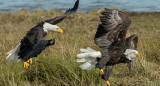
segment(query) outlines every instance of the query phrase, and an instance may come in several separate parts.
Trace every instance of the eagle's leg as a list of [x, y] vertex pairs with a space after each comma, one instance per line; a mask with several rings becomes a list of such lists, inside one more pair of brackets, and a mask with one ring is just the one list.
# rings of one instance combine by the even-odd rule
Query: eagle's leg
[[110, 86], [110, 85], [109, 81], [106, 81], [106, 85], [104, 86]]
[[32, 63], [32, 58], [31, 57], [30, 59], [26, 61], [30, 64]]
[[103, 75], [104, 73], [103, 69], [100, 69], [100, 75]]
[[29, 63], [28, 62], [24, 62], [24, 68], [27, 69], [28, 69]]
[[130, 63], [132, 62], [128, 63], [129, 72], [135, 77], [135, 73], [133, 69], [132, 68], [132, 63]]

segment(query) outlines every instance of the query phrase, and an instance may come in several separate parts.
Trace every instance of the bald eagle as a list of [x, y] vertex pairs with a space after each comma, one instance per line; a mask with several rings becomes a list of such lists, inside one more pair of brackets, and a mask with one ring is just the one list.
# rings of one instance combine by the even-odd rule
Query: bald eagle
[[37, 55], [39, 55], [42, 51], [43, 50], [47, 47], [53, 45], [54, 45], [55, 41], [54, 39], [49, 40], [45, 40], [44, 38], [47, 34], [50, 31], [55, 32], [53, 31], [63, 33], [63, 30], [59, 28], [56, 24], [58, 24], [60, 22], [66, 17], [73, 13], [78, 9], [79, 1], [80, 0], [77, 0], [75, 3], [74, 7], [72, 9], [68, 9], [63, 15], [55, 17], [55, 18], [47, 20], [43, 22], [41, 22], [30, 30], [31, 31], [28, 31], [25, 37], [21, 40], [20, 41], [18, 45], [13, 49], [7, 53], [8, 55], [6, 59], [10, 61], [11, 62], [20, 60], [24, 61], [24, 68], [26, 68], [27, 69], [29, 65], [30, 64], [32, 63], [32, 59], [33, 57], [37, 57]]
[[[123, 12], [115, 10], [109, 9], [105, 9], [105, 10], [101, 12], [102, 16], [100, 16], [100, 21], [103, 23], [99, 25], [94, 39], [95, 43], [102, 51], [98, 51], [94, 50], [93, 49], [88, 47], [87, 49], [80, 49], [81, 53], [77, 55], [77, 62], [86, 62], [80, 66], [83, 69], [90, 70], [95, 67], [99, 68], [100, 70], [100, 74], [103, 80], [104, 79], [106, 82], [106, 86], [108, 85], [110, 86], [110, 84], [108, 81], [108, 79], [111, 73], [114, 66], [115, 65], [121, 63], [126, 63], [130, 64], [129, 69], [131, 69], [131, 62], [138, 57], [140, 57], [140, 55], [137, 50], [137, 47], [138, 37], [136, 34], [129, 36], [131, 37], [126, 38], [127, 31], [131, 23], [131, 21], [129, 17]], [[103, 72], [103, 68], [105, 67], [105, 69]]]

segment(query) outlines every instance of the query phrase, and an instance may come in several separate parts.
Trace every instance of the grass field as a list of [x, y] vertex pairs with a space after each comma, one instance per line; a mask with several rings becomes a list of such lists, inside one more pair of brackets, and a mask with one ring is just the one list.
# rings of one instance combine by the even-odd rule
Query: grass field
[[[70, 16], [66, 19], [57, 25], [64, 30], [64, 34], [54, 33], [49, 33], [45, 39], [55, 38], [56, 42], [54, 46], [49, 47], [44, 51], [36, 58], [33, 59], [33, 63], [27, 71], [23, 67], [23, 62], [15, 63], [10, 64], [6, 59], [6, 53], [16, 46], [19, 42], [19, 40], [23, 38], [28, 30], [35, 26], [38, 22], [55, 17], [63, 13], [59, 10], [53, 11], [42, 11], [38, 10], [32, 13], [25, 10], [17, 12], [5, 13], [0, 13], [0, 73], [0, 86], [104, 86], [106, 82], [99, 77], [99, 69], [94, 68], [93, 70], [89, 71], [83, 70], [78, 67], [81, 63], [76, 63], [76, 55], [81, 52], [78, 50], [81, 48], [85, 48], [89, 46], [97, 50], [99, 50], [97, 46], [94, 43], [93, 39], [97, 29], [99, 23], [100, 25], [99, 17], [101, 10], [94, 10], [88, 13], [84, 13], [80, 12]], [[133, 65], [134, 71], [136, 75], [132, 76], [129, 72], [126, 64], [119, 64], [115, 66], [113, 71], [109, 79], [112, 86], [160, 86], [160, 13], [131, 13], [125, 12], [132, 18], [132, 23], [129, 29], [127, 36], [134, 34], [139, 34], [138, 50], [141, 55], [140, 61], [135, 61]]]

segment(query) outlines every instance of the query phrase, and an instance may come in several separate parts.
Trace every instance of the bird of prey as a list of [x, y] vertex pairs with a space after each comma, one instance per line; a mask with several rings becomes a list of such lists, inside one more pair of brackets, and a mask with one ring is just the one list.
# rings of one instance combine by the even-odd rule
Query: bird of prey
[[[80, 49], [81, 53], [77, 55], [77, 62], [86, 62], [80, 66], [83, 70], [84, 69], [90, 70], [95, 67], [100, 69], [100, 74], [103, 80], [104, 79], [106, 82], [106, 86], [110, 86], [110, 84], [108, 80], [109, 77], [115, 64], [124, 63], [132, 64], [130, 63], [133, 61], [138, 57], [140, 57], [140, 55], [137, 50], [137, 47], [138, 37], [136, 34], [129, 36], [131, 37], [126, 38], [127, 31], [131, 23], [129, 16], [127, 16], [124, 12], [106, 8], [105, 10], [101, 12], [102, 16], [100, 16], [100, 18], [101, 24], [98, 26], [97, 31], [95, 35], [94, 41], [97, 46], [102, 50], [100, 51], [93, 50], [93, 49], [88, 47], [87, 49]], [[130, 64], [129, 69], [131, 69], [131, 65]], [[103, 72], [103, 68], [105, 67], [105, 69]]]
[[29, 65], [30, 64], [32, 63], [32, 59], [33, 57], [37, 57], [37, 55], [39, 55], [42, 51], [43, 50], [47, 47], [53, 45], [54, 45], [55, 41], [54, 39], [49, 40], [45, 40], [44, 38], [47, 34], [50, 31], [54, 32], [58, 32], [63, 33], [63, 30], [59, 27], [55, 24], [57, 24], [63, 20], [65, 18], [76, 11], [78, 8], [79, 4], [79, 0], [77, 0], [75, 3], [74, 7], [72, 9], [68, 9], [63, 15], [59, 16], [56, 17], [45, 21], [41, 22], [27, 32], [26, 36], [21, 40], [20, 41], [18, 45], [13, 49], [7, 53], [8, 55], [6, 59], [10, 61], [10, 62], [17, 61], [21, 60], [24, 61], [24, 68], [26, 68], [27, 69]]

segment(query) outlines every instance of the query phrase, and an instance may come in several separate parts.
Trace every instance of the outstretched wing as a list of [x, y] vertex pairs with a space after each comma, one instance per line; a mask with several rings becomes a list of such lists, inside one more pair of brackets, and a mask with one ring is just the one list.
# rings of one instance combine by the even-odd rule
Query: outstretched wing
[[102, 24], [100, 24], [97, 30], [94, 40], [96, 44], [97, 45], [104, 51], [108, 51], [108, 49], [112, 50], [117, 48], [120, 43], [121, 42], [125, 41], [125, 38], [127, 30], [131, 22], [128, 16], [123, 13], [123, 12], [115, 10], [109, 9], [104, 9], [106, 10], [101, 13], [104, 16], [100, 16], [100, 21], [101, 19]]
[[135, 34], [133, 35], [132, 35], [126, 39], [126, 48], [129, 49], [137, 49], [138, 37], [139, 36]]
[[68, 9], [63, 15], [55, 17], [55, 18], [44, 21], [47, 22], [51, 24], [55, 24], [54, 25], [60, 22], [66, 17], [75, 12], [76, 12], [76, 11], [78, 8], [79, 4], [79, 0], [77, 0], [75, 3], [74, 7], [72, 9]]

